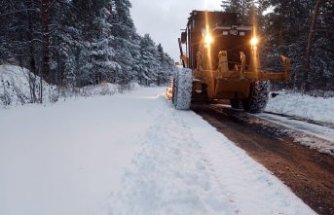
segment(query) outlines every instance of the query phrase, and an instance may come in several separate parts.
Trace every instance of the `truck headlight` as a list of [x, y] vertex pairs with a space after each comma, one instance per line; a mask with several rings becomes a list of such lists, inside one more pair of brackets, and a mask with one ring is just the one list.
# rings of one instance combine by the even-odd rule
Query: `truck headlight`
[[211, 45], [214, 41], [214, 39], [210, 33], [206, 33], [204, 37], [204, 41], [206, 45]]
[[250, 43], [252, 46], [257, 46], [257, 45], [259, 41], [260, 40], [256, 37], [252, 37], [254, 38], [251, 38]]

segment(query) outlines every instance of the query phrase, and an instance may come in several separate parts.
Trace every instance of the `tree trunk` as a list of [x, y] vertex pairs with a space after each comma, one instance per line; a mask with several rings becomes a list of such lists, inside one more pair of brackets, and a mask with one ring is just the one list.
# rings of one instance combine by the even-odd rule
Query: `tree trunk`
[[51, 1], [49, 0], [41, 0], [41, 11], [42, 31], [42, 43], [43, 41], [42, 48], [42, 75], [45, 80], [48, 80], [49, 76], [49, 60], [50, 62], [49, 51], [50, 40], [49, 31], [49, 13]]
[[[29, 78], [29, 86], [30, 90], [31, 102], [33, 103], [37, 102], [36, 89], [36, 77], [37, 71], [35, 57], [35, 43], [33, 40], [33, 32], [34, 34], [33, 23], [32, 13], [31, 11], [27, 11], [28, 19], [28, 26], [27, 37], [29, 42], [29, 58], [30, 56], [29, 65], [29, 71], [30, 69]], [[33, 2], [31, 1], [30, 0], [28, 7], [29, 8], [34, 8], [33, 6]]]
[[40, 76], [40, 103], [44, 102], [43, 101], [43, 77], [47, 82], [49, 79], [49, 69], [50, 71], [49, 64], [50, 59], [49, 54], [50, 37], [49, 32], [49, 12], [50, 8], [51, 0], [40, 0], [41, 4], [41, 15], [42, 35], [42, 68]]
[[319, 13], [320, 3], [321, 5], [321, 0], [317, 0], [314, 7], [311, 23], [309, 34], [308, 36], [307, 45], [304, 57], [304, 79], [302, 82], [302, 84], [301, 89], [303, 93], [309, 88], [309, 82], [310, 64], [310, 58], [312, 45], [313, 41], [312, 42], [313, 38], [316, 28], [316, 24]]

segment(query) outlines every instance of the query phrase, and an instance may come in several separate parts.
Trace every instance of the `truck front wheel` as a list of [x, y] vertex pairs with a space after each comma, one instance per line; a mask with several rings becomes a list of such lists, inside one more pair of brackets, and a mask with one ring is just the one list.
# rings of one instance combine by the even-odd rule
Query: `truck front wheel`
[[263, 112], [267, 104], [269, 96], [268, 97], [269, 89], [269, 81], [256, 81], [251, 84], [250, 89], [250, 94], [249, 98], [244, 100], [243, 103], [244, 109], [246, 112], [253, 113], [259, 113]]
[[178, 69], [177, 73], [175, 76], [173, 90], [173, 102], [175, 106], [176, 109], [181, 110], [186, 110], [190, 109], [192, 92], [192, 70], [185, 68], [181, 68], [183, 69]]

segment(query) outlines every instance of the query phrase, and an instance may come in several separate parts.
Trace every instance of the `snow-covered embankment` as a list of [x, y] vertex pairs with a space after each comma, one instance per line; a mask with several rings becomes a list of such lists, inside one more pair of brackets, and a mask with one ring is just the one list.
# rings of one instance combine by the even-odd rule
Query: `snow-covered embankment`
[[334, 97], [325, 98], [321, 97], [314, 97], [306, 95], [303, 95], [299, 93], [294, 93], [290, 92], [280, 91], [278, 95], [274, 98], [270, 98], [267, 106], [265, 110], [276, 113], [285, 114], [290, 116], [294, 116], [309, 120], [310, 120], [332, 124], [334, 127]]

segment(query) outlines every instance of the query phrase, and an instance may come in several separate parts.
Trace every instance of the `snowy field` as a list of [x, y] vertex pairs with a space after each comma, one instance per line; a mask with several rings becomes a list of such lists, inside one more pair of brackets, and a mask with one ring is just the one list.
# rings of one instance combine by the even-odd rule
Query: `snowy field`
[[176, 111], [162, 95], [164, 88], [139, 88], [138, 90], [122, 95], [75, 99], [46, 106], [30, 105], [7, 109], [0, 109], [0, 214], [9, 215], [72, 215], [143, 214], [202, 214], [297, 214], [304, 215], [315, 213], [298, 198], [284, 185], [270, 173], [193, 112], [187, 111]]
[[323, 122], [330, 124], [334, 126], [334, 97], [330, 98], [314, 97], [306, 95], [302, 95], [298, 93], [294, 93], [290, 92], [280, 91], [278, 96], [274, 98], [270, 98], [266, 110], [276, 113], [286, 114], [286, 115], [299, 117], [304, 119], [308, 119], [316, 121]]

